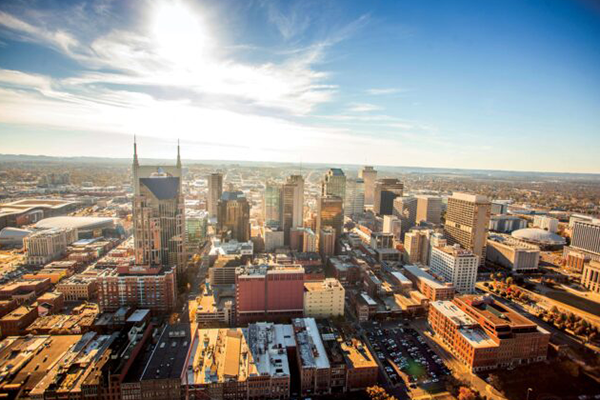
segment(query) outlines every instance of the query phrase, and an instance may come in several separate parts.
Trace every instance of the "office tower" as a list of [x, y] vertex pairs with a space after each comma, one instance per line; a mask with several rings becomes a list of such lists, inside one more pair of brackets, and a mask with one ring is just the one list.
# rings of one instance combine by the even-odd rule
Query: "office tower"
[[404, 247], [406, 255], [405, 262], [409, 264], [418, 264], [427, 265], [429, 256], [430, 238], [432, 231], [428, 230], [413, 230], [406, 233], [404, 239]]
[[430, 271], [436, 275], [444, 279], [445, 282], [451, 282], [457, 291], [464, 293], [470, 293], [474, 292], [479, 262], [479, 257], [468, 250], [463, 249], [458, 245], [453, 246], [435, 247], [431, 248], [430, 263]]
[[280, 225], [281, 221], [281, 185], [270, 181], [266, 183], [263, 199], [263, 213], [264, 221], [265, 225], [271, 226], [276, 225]]
[[383, 215], [383, 233], [389, 233], [393, 234], [396, 239], [399, 240], [401, 239], [402, 227], [402, 221], [397, 217], [393, 215]]
[[359, 178], [363, 179], [364, 183], [365, 191], [365, 205], [374, 205], [374, 195], [375, 183], [377, 175], [377, 171], [371, 166], [364, 166], [359, 172]]
[[335, 196], [345, 200], [346, 197], [346, 177], [342, 169], [338, 168], [332, 168], [327, 171], [324, 177], [322, 183], [322, 190], [321, 195], [326, 195]]
[[300, 266], [279, 266], [273, 267], [248, 265], [236, 269], [236, 323], [241, 324], [258, 321], [285, 319], [301, 316], [303, 312], [304, 282], [304, 269]]
[[284, 232], [284, 241], [285, 245], [290, 245], [290, 229], [303, 226], [304, 189], [304, 178], [300, 175], [291, 175], [281, 189], [280, 211], [281, 227]]
[[208, 192], [207, 207], [210, 217], [216, 217], [218, 213], [218, 203], [220, 199], [223, 192], [223, 175], [218, 172], [212, 173], [208, 176]]
[[599, 260], [598, 257], [600, 254], [600, 221], [596, 220], [592, 222], [580, 221], [575, 221], [573, 225], [571, 247], [589, 253], [592, 259]]
[[417, 198], [408, 196], [398, 196], [393, 201], [393, 208], [392, 212], [401, 222], [401, 239], [403, 239], [406, 232], [416, 225], [416, 218], [418, 201]]
[[335, 234], [336, 240], [340, 237], [343, 232], [343, 201], [341, 198], [333, 196], [320, 196], [317, 202], [317, 231], [320, 232], [324, 227], [328, 226], [335, 229]]
[[416, 223], [423, 221], [429, 222], [435, 224], [440, 224], [442, 209], [442, 201], [441, 197], [425, 195], [417, 196], [417, 208]]
[[178, 271], [184, 270], [186, 264], [185, 241], [185, 206], [182, 188], [182, 169], [179, 148], [178, 144], [177, 162], [175, 166], [159, 166], [139, 165], [137, 154], [137, 144], [134, 143], [133, 178], [134, 193], [133, 212], [133, 224], [136, 264], [143, 265], [177, 266]]
[[346, 195], [344, 207], [344, 215], [349, 216], [361, 215], [364, 211], [365, 197], [365, 193], [364, 180], [359, 178], [360, 179], [347, 179], [346, 184]]
[[218, 204], [218, 230], [222, 237], [226, 237], [230, 240], [235, 240], [239, 242], [246, 242], [250, 240], [250, 206], [243, 192], [239, 191], [228, 191], [223, 193]]
[[478, 256], [482, 263], [485, 259], [485, 251], [490, 215], [491, 204], [486, 196], [480, 195], [474, 195], [456, 192], [448, 200], [448, 205], [444, 230], [445, 237], [450, 245], [456, 244], [460, 244], [463, 248], [471, 251]]
[[304, 283], [304, 317], [325, 318], [335, 316], [344, 316], [345, 290], [339, 281], [334, 278], [328, 278], [321, 281], [312, 281]]
[[325, 260], [329, 257], [335, 255], [335, 243], [336, 245], [335, 229], [329, 226], [324, 226], [319, 232], [319, 253], [322, 259]]
[[395, 198], [403, 195], [403, 184], [398, 179], [392, 178], [383, 178], [385, 179], [380, 179], [375, 182], [373, 208], [374, 213], [380, 215], [393, 215], [393, 202]]

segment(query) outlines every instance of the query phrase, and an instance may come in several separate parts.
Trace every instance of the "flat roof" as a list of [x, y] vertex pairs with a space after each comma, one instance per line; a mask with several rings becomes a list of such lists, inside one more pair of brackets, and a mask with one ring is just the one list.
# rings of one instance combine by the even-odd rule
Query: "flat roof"
[[412, 281], [406, 277], [401, 273], [397, 271], [395, 271], [391, 272], [392, 277], [393, 276], [402, 284], [412, 284]]
[[114, 226], [114, 219], [105, 217], [89, 217], [67, 216], [56, 217], [46, 218], [41, 220], [35, 224], [35, 228], [64, 228], [87, 229], [96, 229], [106, 227]]
[[456, 325], [461, 326], [476, 326], [478, 323], [463, 311], [455, 304], [451, 301], [445, 300], [443, 301], [435, 301], [429, 304], [449, 319]]
[[314, 318], [297, 318], [293, 320], [293, 325], [296, 332], [296, 339], [301, 362], [303, 367], [322, 369], [330, 368], [330, 365], [316, 322]]
[[188, 351], [190, 347], [191, 337], [190, 328], [190, 324], [177, 324], [175, 325], [167, 325], [164, 329], [145, 367], [140, 380], [171, 379], [180, 378], [182, 374]]
[[433, 288], [438, 289], [449, 288], [452, 286], [447, 286], [436, 279], [431, 275], [419, 267], [414, 265], [405, 265], [403, 268], [410, 273], [419, 279], [426, 281], [427, 284]]

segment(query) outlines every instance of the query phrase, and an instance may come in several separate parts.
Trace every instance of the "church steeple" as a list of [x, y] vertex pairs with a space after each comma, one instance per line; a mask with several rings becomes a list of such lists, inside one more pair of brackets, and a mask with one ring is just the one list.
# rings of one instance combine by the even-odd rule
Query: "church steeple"
[[178, 138], [177, 147], [177, 165], [176, 163], [177, 168], [181, 168], [182, 167], [180, 155], [180, 143]]

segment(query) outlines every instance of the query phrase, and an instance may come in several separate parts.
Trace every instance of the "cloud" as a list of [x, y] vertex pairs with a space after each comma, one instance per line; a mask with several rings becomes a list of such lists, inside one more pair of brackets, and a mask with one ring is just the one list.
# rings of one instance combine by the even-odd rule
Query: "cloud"
[[367, 103], [352, 103], [348, 109], [348, 111], [353, 112], [357, 112], [362, 113], [367, 112], [376, 111], [381, 109], [381, 107], [373, 104]]
[[405, 90], [400, 88], [390, 87], [392, 88], [373, 88], [366, 90], [366, 94], [367, 93], [371, 95], [385, 95], [394, 94], [402, 92], [406, 91]]

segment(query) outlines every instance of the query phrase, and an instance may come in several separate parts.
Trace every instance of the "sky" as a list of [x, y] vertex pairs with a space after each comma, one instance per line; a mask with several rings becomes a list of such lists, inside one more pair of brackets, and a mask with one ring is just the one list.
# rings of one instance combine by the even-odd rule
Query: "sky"
[[315, 1], [69, 0], [0, 1], [0, 153], [60, 156], [130, 157], [135, 134], [140, 158], [174, 158], [178, 138], [184, 159], [269, 161], [344, 164], [600, 173], [600, 3], [593, 0], [476, 0]]

